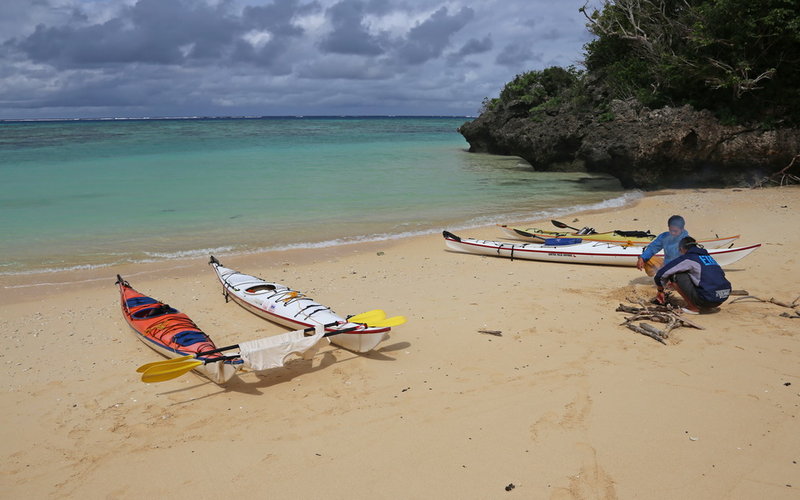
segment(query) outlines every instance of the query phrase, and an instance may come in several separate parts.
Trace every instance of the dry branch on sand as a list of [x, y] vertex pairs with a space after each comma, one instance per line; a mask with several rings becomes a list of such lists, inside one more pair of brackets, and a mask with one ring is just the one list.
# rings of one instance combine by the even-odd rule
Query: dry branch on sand
[[800, 184], [800, 176], [788, 172], [794, 165], [800, 165], [800, 154], [794, 156], [789, 164], [781, 170], [763, 178], [754, 183], [753, 187], [758, 188], [763, 187], [768, 184], [775, 184], [782, 186], [792, 184]]
[[776, 298], [764, 299], [750, 295], [740, 297], [731, 301], [731, 304], [742, 301], [756, 301], [764, 303], [769, 303], [777, 305], [781, 307], [792, 309], [792, 313], [785, 312], [779, 315], [782, 317], [793, 318], [800, 318], [800, 295], [790, 303], [774, 299]]
[[[640, 305], [634, 306], [620, 304], [615, 311], [631, 314], [631, 316], [626, 317], [622, 325], [636, 332], [649, 337], [665, 345], [665, 341], [669, 336], [671, 331], [676, 328], [683, 326], [699, 329], [705, 329], [703, 327], [687, 319], [679, 312], [680, 310], [668, 304], [667, 305], [647, 304], [640, 300], [636, 302]], [[639, 320], [649, 320], [667, 325], [662, 330], [650, 324], [642, 322]], [[631, 303], [635, 301], [629, 299]], [[637, 325], [636, 321], [640, 321]]]

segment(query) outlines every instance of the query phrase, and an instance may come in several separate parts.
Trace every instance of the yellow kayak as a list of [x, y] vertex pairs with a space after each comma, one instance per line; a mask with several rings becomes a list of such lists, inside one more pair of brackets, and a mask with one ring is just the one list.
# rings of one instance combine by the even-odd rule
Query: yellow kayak
[[[500, 229], [511, 238], [542, 243], [545, 238], [580, 238], [584, 240], [624, 246], [646, 246], [658, 236], [647, 231], [624, 231], [592, 232], [588, 234], [580, 234], [585, 231], [568, 232], [550, 231], [534, 228], [520, 228], [497, 224]], [[740, 235], [721, 238], [717, 237], [697, 240], [707, 249], [721, 248], [733, 243]]]

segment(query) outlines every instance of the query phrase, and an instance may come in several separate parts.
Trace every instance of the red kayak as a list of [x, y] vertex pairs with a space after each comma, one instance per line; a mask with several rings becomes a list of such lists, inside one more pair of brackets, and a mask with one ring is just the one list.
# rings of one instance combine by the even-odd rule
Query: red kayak
[[[117, 282], [120, 292], [122, 313], [129, 324], [145, 344], [168, 358], [172, 358], [193, 355], [200, 361], [219, 360], [222, 355], [218, 353], [203, 356], [202, 353], [217, 349], [212, 340], [185, 314], [160, 301], [142, 294], [132, 288], [121, 276], [117, 275]], [[231, 379], [243, 365], [241, 358], [236, 358], [202, 364], [194, 369], [216, 383], [222, 384]]]

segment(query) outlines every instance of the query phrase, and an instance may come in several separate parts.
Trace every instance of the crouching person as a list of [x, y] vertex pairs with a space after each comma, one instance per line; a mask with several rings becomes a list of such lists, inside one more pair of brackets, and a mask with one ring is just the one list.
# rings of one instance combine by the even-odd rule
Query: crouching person
[[663, 304], [665, 300], [664, 295], [664, 287], [670, 285], [678, 292], [687, 304], [683, 309], [684, 313], [695, 314], [715, 308], [722, 304], [729, 296], [731, 292], [731, 284], [725, 277], [725, 273], [713, 258], [691, 237], [685, 237], [679, 243], [679, 256], [666, 264], [657, 272], [654, 279], [658, 290], [657, 301]]

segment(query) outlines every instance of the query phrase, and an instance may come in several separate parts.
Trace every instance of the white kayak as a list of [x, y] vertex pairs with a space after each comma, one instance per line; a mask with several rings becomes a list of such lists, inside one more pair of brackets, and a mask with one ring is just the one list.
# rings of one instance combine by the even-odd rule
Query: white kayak
[[[447, 248], [456, 251], [484, 255], [543, 261], [603, 265], [626, 266], [634, 267], [644, 248], [637, 246], [623, 246], [597, 242], [585, 242], [551, 245], [539, 243], [512, 243], [459, 237], [445, 230], [443, 234]], [[747, 256], [762, 245], [758, 244], [752, 246], [707, 250], [720, 266], [726, 266], [734, 263]]]
[[349, 350], [361, 353], [369, 351], [383, 341], [391, 327], [368, 327], [363, 324], [350, 322], [330, 309], [299, 292], [279, 283], [271, 282], [224, 267], [213, 255], [210, 262], [223, 286], [223, 292], [227, 301], [228, 296], [245, 309], [263, 318], [290, 328], [306, 328], [324, 325], [326, 333], [346, 329], [355, 330], [329, 337], [331, 342]]

